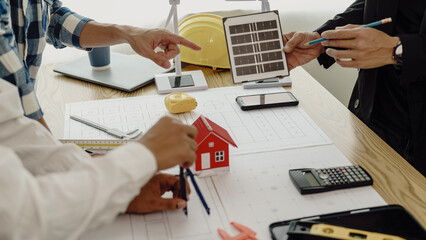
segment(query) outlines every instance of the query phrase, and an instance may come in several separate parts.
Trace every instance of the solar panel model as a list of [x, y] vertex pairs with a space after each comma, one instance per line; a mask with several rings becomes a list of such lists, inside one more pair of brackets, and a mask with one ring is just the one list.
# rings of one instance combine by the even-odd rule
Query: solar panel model
[[234, 83], [238, 83], [263, 80], [278, 77], [288, 76], [289, 73], [286, 56], [282, 49], [284, 45], [278, 11], [269, 11], [271, 12], [260, 13], [224, 18], [223, 22], [231, 68], [232, 77]]

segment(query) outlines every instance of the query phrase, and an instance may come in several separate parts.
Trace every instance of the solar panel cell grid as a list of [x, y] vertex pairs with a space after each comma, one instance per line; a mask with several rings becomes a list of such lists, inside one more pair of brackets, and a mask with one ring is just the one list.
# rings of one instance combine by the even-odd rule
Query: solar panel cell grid
[[239, 82], [254, 80], [257, 78], [253, 75], [259, 74], [259, 77], [267, 78], [279, 76], [287, 76], [286, 64], [285, 53], [281, 50], [283, 46], [279, 18], [277, 11], [257, 14], [233, 17], [229, 18], [231, 23], [227, 26], [225, 18], [224, 24], [227, 35], [228, 49], [230, 53], [231, 67], [233, 70], [233, 78], [240, 77]]

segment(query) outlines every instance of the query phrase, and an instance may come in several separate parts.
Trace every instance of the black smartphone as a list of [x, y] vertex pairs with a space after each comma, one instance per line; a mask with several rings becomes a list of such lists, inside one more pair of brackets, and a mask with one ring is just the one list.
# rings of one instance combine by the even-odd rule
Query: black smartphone
[[271, 93], [251, 95], [239, 96], [236, 99], [236, 101], [242, 110], [249, 110], [267, 108], [275, 107], [290, 106], [296, 106], [299, 102], [291, 92], [279, 92], [275, 93]]

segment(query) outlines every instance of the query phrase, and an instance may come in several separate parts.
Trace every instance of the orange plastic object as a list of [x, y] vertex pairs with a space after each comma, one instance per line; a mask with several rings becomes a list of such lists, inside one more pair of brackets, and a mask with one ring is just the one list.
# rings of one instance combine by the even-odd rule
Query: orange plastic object
[[232, 224], [236, 229], [240, 231], [241, 233], [233, 237], [232, 237], [222, 229], [218, 229], [218, 232], [222, 239], [225, 240], [259, 240], [255, 237], [256, 233], [256, 232], [245, 226], [235, 222], [231, 222], [231, 226]]

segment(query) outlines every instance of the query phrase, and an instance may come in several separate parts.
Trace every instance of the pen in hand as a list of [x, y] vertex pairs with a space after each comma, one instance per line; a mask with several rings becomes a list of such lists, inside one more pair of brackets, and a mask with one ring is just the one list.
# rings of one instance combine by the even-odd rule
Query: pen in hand
[[[360, 26], [354, 29], [356, 29], [369, 27], [373, 27], [388, 23], [392, 22], [392, 19], [390, 18], [387, 18], [374, 22], [364, 25]], [[321, 38], [319, 39], [317, 39], [304, 44], [305, 47], [322, 42], [327, 40], [329, 39]]]
[[[179, 177], [180, 181], [181, 193], [182, 196], [181, 196], [183, 200], [187, 201], [186, 183], [185, 180], [184, 170], [181, 165], [180, 167], [179, 165], [180, 172]], [[183, 209], [184, 212], [186, 216], [188, 215], [187, 208], [187, 204]]]

